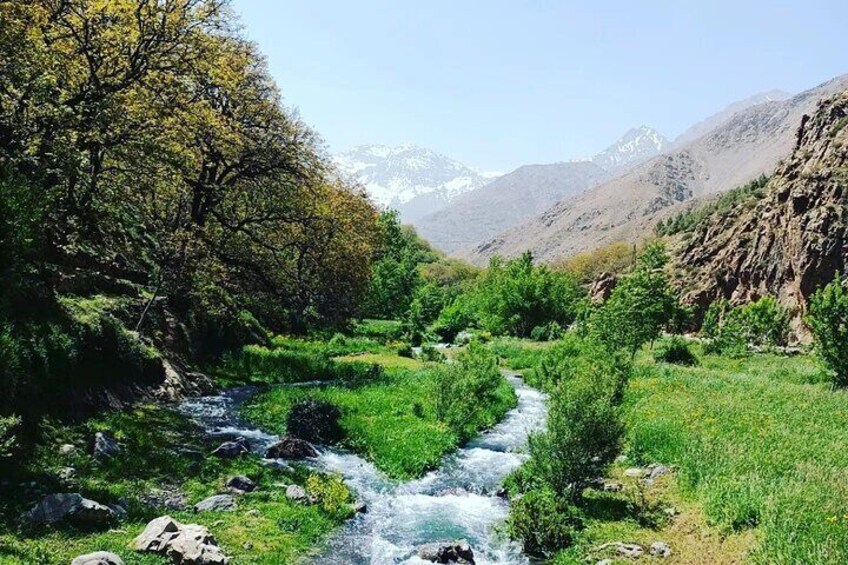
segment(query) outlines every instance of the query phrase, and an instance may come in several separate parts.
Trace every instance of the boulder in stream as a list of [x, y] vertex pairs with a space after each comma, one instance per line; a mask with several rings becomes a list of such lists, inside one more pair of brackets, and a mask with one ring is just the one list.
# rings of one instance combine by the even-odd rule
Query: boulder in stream
[[271, 459], [290, 459], [297, 460], [319, 456], [314, 447], [308, 442], [301, 439], [290, 437], [286, 437], [269, 448], [266, 454], [266, 458]]
[[475, 564], [473, 551], [467, 541], [463, 539], [449, 542], [438, 542], [424, 545], [419, 548], [417, 554], [419, 558], [423, 560], [441, 564], [447, 564], [454, 563], [467, 565], [471, 565]]

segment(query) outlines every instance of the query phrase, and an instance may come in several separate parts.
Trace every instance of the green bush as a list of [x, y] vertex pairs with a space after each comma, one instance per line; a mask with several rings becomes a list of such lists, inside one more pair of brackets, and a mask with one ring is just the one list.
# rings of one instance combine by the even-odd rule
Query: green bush
[[662, 341], [658, 345], [654, 352], [654, 361], [683, 365], [693, 366], [698, 364], [698, 359], [691, 350], [690, 345], [686, 340], [678, 336], [673, 336], [670, 338]]
[[534, 341], [549, 341], [559, 339], [563, 333], [562, 327], [556, 322], [551, 322], [551, 323], [541, 326], [534, 327], [530, 334], [530, 339]]
[[487, 407], [503, 405], [498, 396], [508, 395], [514, 399], [514, 393], [502, 376], [498, 367], [496, 356], [477, 343], [471, 343], [467, 350], [460, 353], [453, 363], [439, 366], [436, 370], [435, 387], [436, 417], [458, 433], [460, 438], [465, 439], [472, 437], [478, 430], [494, 424], [494, 416], [486, 413]]
[[848, 386], [848, 290], [838, 273], [833, 281], [813, 294], [809, 302], [809, 311], [806, 321], [813, 335], [816, 352], [818, 357], [831, 374], [834, 385], [838, 387]]
[[16, 429], [20, 424], [20, 419], [14, 416], [0, 416], [0, 461], [12, 455], [12, 451], [17, 446], [15, 434]]
[[412, 346], [409, 344], [403, 344], [398, 348], [397, 352], [398, 356], [408, 358], [414, 358], [414, 352]]
[[769, 348], [785, 345], [790, 331], [788, 314], [774, 297], [767, 296], [742, 306], [733, 307], [724, 299], [714, 301], [707, 310], [700, 333], [709, 340], [705, 346], [705, 352], [722, 354], [734, 357], [746, 355], [750, 346]]
[[435, 347], [428, 345], [424, 345], [421, 350], [420, 359], [427, 362], [444, 362], [446, 359], [444, 353]]
[[344, 439], [344, 432], [340, 425], [341, 412], [338, 407], [326, 401], [312, 398], [297, 402], [291, 406], [286, 419], [286, 429], [290, 435], [313, 443], [326, 444], [336, 443]]
[[386, 320], [366, 319], [360, 321], [354, 325], [353, 334], [356, 336], [374, 339], [383, 343], [392, 341], [396, 341], [402, 338], [404, 331], [404, 327], [402, 322], [394, 320]]
[[578, 509], [573, 505], [564, 502], [550, 488], [541, 488], [527, 492], [512, 504], [506, 526], [510, 536], [521, 541], [525, 552], [532, 557], [549, 558], [558, 551], [571, 545], [576, 532], [582, 528], [582, 521]]

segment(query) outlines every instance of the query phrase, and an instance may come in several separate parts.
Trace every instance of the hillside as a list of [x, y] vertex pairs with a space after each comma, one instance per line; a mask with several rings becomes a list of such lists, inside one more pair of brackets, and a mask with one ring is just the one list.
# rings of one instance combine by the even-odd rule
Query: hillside
[[769, 293], [777, 295], [783, 303], [797, 312], [804, 310], [807, 299], [814, 290], [831, 279], [836, 271], [844, 272], [848, 255], [848, 212], [845, 203], [848, 172], [848, 131], [844, 127], [848, 121], [848, 93], [842, 93], [821, 102], [812, 117], [804, 116], [797, 134], [797, 142], [791, 156], [778, 168], [766, 187], [762, 198], [739, 203], [729, 210], [716, 212], [679, 236], [675, 265], [681, 274], [679, 284], [684, 289], [686, 302], [704, 305], [721, 296], [739, 304]]
[[733, 188], [763, 174], [771, 173], [779, 161], [791, 151], [795, 141], [795, 131], [803, 115], [813, 112], [819, 100], [848, 88], [848, 76], [842, 76], [783, 101], [773, 100], [752, 106], [736, 114], [706, 135], [673, 151], [656, 157], [622, 176], [608, 181], [585, 193], [561, 201], [535, 218], [476, 245], [457, 251], [456, 255], [482, 265], [494, 254], [514, 256], [529, 248], [543, 261], [566, 256], [618, 241], [632, 241], [649, 234], [657, 220], [675, 212], [680, 203]]
[[523, 166], [477, 190], [469, 192], [456, 199], [449, 207], [413, 222], [419, 233], [439, 249], [450, 252], [498, 233], [546, 209], [557, 201], [584, 191], [603, 179], [606, 173], [602, 168], [589, 161]]
[[337, 155], [333, 159], [342, 174], [353, 178], [364, 186], [371, 199], [380, 207], [396, 209], [405, 221], [411, 221], [444, 208], [460, 195], [480, 187], [495, 178], [497, 174], [483, 174], [457, 161], [431, 150], [413, 145], [388, 146], [380, 145], [363, 145]]

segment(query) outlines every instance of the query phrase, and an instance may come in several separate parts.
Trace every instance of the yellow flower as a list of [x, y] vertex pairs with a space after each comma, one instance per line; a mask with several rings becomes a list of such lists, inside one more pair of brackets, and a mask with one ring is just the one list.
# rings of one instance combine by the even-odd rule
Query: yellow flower
[[830, 523], [834, 523], [837, 521], [837, 517], [835, 516], [830, 516], [832, 517], [828, 517], [827, 520]]

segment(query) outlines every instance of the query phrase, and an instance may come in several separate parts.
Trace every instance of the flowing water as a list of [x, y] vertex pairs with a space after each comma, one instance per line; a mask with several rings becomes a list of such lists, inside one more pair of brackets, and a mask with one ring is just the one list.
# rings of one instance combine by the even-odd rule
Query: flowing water
[[[494, 529], [508, 514], [507, 502], [495, 494], [505, 476], [519, 466], [527, 455], [522, 452], [530, 432], [540, 428], [544, 423], [546, 408], [544, 395], [525, 385], [518, 376], [507, 375], [518, 395], [518, 405], [498, 424], [446, 458], [440, 468], [417, 480], [401, 482], [387, 478], [369, 462], [354, 454], [334, 448], [319, 447], [319, 457], [307, 463], [317, 468], [341, 474], [346, 483], [367, 506], [367, 512], [350, 520], [329, 539], [325, 551], [314, 562], [322, 564], [369, 564], [422, 563], [415, 556], [417, 548], [424, 543], [466, 539], [473, 549], [477, 564], [517, 564], [529, 562], [515, 544], [502, 539]], [[280, 438], [247, 425], [238, 416], [239, 406], [257, 391], [252, 388], [236, 388], [219, 395], [190, 400], [181, 404], [181, 410], [198, 420], [210, 434], [225, 437], [241, 436], [249, 440], [252, 450], [261, 455]]]

